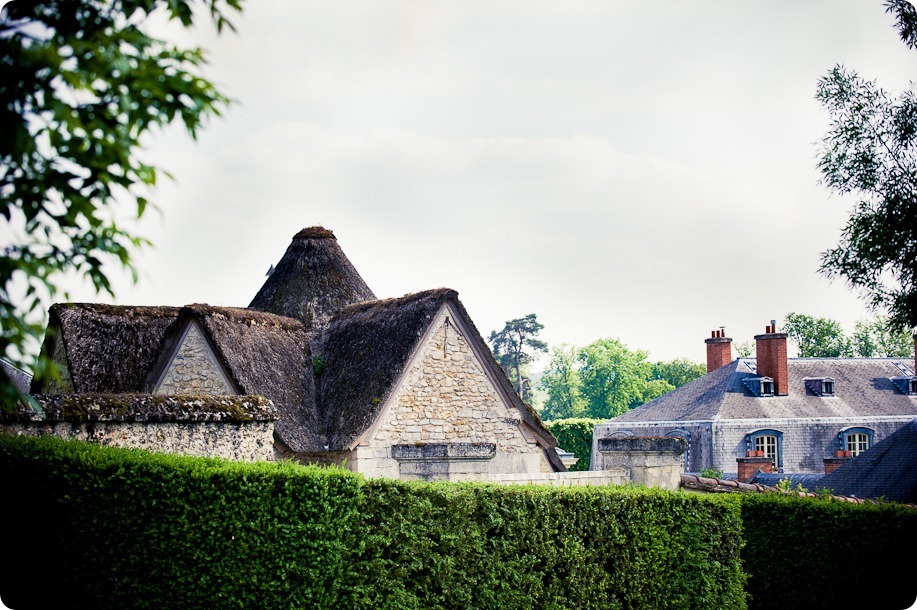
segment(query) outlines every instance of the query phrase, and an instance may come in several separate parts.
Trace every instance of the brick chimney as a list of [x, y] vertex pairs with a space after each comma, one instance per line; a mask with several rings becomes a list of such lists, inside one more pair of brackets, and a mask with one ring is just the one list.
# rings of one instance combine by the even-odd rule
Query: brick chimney
[[836, 450], [834, 457], [824, 458], [824, 474], [829, 474], [843, 465], [852, 458], [852, 452], [848, 450]]
[[711, 331], [711, 338], [706, 339], [707, 374], [724, 366], [732, 361], [732, 356], [731, 347], [732, 339], [725, 336], [725, 332], [722, 328], [718, 330]]
[[756, 368], [759, 375], [772, 378], [774, 382], [774, 395], [788, 395], [787, 341], [787, 333], [776, 333], [776, 323], [773, 319], [770, 325], [766, 326], [765, 334], [755, 335], [756, 345]]
[[759, 470], [764, 473], [774, 473], [774, 463], [771, 458], [764, 457], [764, 451], [759, 451], [749, 450], [745, 457], [737, 458], [737, 480], [742, 483], [748, 482]]

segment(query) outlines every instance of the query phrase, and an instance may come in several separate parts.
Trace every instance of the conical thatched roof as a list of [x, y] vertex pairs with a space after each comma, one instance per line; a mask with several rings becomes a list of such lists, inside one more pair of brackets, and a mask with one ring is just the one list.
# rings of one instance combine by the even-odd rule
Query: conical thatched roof
[[324, 329], [332, 317], [348, 304], [377, 299], [339, 246], [333, 232], [321, 227], [312, 227], [301, 230], [294, 238], [283, 256], [251, 303], [251, 308], [297, 319], [303, 322], [307, 330], [314, 332]]

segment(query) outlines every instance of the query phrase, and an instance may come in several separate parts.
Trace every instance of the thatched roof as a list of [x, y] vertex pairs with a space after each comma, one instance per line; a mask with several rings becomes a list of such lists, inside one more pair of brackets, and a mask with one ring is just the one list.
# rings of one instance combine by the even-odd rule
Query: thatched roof
[[[52, 357], [57, 347], [57, 342], [62, 341], [67, 354], [70, 375], [77, 393], [132, 393], [144, 391], [144, 381], [162, 351], [165, 338], [169, 330], [177, 322], [179, 307], [165, 307], [115, 306], [100, 304], [67, 303], [53, 305], [49, 311], [49, 322], [42, 351]], [[44, 390], [36, 379], [31, 388], [32, 393], [40, 393]]]
[[454, 289], [440, 288], [412, 294], [399, 298], [360, 303], [346, 307], [330, 324], [323, 348], [322, 373], [318, 381], [319, 405], [329, 447], [332, 451], [345, 449], [363, 434], [376, 420], [422, 338], [440, 309], [448, 302], [456, 309], [463, 325], [470, 330], [466, 338], [484, 359], [484, 364], [500, 387], [501, 392], [521, 414], [523, 423], [536, 437], [552, 464], [560, 471], [565, 470], [555, 450], [559, 443], [544, 426], [536, 411], [521, 400], [478, 332]]
[[219, 359], [242, 394], [263, 396], [271, 400], [277, 408], [280, 416], [275, 428], [279, 437], [294, 451], [311, 451], [321, 448], [323, 444], [318, 436], [318, 421], [314, 400], [314, 381], [308, 338], [303, 325], [297, 320], [249, 309], [221, 307], [196, 304], [182, 308], [175, 331], [177, 337], [186, 321], [192, 319], [200, 325]]
[[321, 227], [310, 227], [299, 232], [293, 239], [283, 256], [250, 304], [251, 308], [301, 320], [308, 331], [319, 331], [328, 325], [331, 318], [347, 305], [376, 298], [339, 246], [332, 232]]
[[[186, 325], [193, 321], [198, 324], [233, 383], [242, 394], [262, 396], [273, 402], [279, 416], [275, 429], [278, 435], [293, 451], [310, 451], [324, 446], [317, 435], [318, 426], [314, 402], [314, 383], [308, 339], [302, 323], [296, 320], [250, 309], [191, 305], [182, 308], [98, 305], [94, 304], [62, 304], [52, 306], [48, 331], [43, 349], [50, 355], [54, 352], [56, 341], [63, 341], [75, 392], [81, 394], [136, 394], [149, 392], [163, 369], [167, 366]], [[32, 393], [41, 393], [43, 389], [33, 384]]]
[[321, 372], [318, 382], [320, 408], [330, 451], [345, 449], [374, 423], [389, 395], [422, 337], [446, 298], [456, 293], [441, 288], [399, 298], [366, 302], [347, 307], [331, 322], [323, 349]]

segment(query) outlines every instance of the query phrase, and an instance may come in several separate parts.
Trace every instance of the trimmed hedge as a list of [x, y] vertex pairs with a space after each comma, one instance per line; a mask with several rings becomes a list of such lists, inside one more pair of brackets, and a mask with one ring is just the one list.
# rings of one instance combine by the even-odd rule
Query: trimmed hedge
[[573, 453], [580, 460], [569, 470], [574, 471], [588, 471], [590, 467], [594, 426], [604, 420], [599, 419], [579, 418], [564, 419], [544, 422], [545, 427], [554, 435], [563, 450]]
[[777, 494], [741, 494], [746, 545], [742, 553], [744, 567], [749, 576], [747, 587], [749, 608], [764, 610], [776, 608], [786, 609], [871, 608], [878, 610], [901, 610], [912, 607], [917, 599], [917, 585], [914, 580], [913, 555], [917, 546], [917, 510], [900, 504], [852, 504], [829, 498], [807, 498]]
[[673, 609], [678, 608], [746, 608], [741, 565], [741, 505], [737, 497], [712, 497], [629, 487], [562, 488], [369, 480], [343, 470], [270, 463], [248, 464], [108, 448], [59, 439], [0, 436], [0, 476], [6, 492], [2, 505], [7, 541], [19, 560], [0, 573], [0, 590], [5, 604], [17, 610], [51, 607], [53, 593], [66, 592], [70, 608], [549, 608]]

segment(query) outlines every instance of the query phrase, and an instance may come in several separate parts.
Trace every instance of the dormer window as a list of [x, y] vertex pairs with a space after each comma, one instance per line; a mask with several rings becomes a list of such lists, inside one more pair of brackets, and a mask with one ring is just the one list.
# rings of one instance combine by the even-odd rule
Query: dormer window
[[851, 455], [856, 456], [862, 453], [868, 449], [873, 445], [875, 432], [873, 429], [864, 427], [856, 427], [843, 430], [837, 436], [838, 448], [845, 451], [849, 451]]
[[904, 394], [912, 396], [917, 396], [917, 376], [910, 376], [906, 377], [895, 377], [890, 379], [896, 387]]
[[808, 378], [803, 380], [808, 391], [812, 392], [815, 396], [830, 397], [835, 396], [835, 379], [828, 377], [822, 378]]
[[772, 378], [768, 377], [755, 377], [743, 379], [743, 382], [755, 397], [772, 397], [774, 394], [774, 382]]

